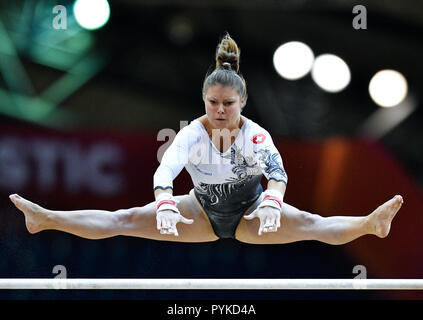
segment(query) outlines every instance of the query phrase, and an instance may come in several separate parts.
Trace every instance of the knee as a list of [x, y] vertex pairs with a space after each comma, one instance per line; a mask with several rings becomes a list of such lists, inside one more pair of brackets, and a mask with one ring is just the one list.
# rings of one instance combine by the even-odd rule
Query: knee
[[299, 216], [300, 214], [299, 218], [301, 222], [302, 226], [303, 226], [308, 229], [313, 227], [323, 218], [316, 214], [314, 214], [304, 211], [300, 211]]
[[309, 236], [311, 241], [314, 237], [314, 232], [318, 227], [324, 218], [318, 215], [303, 211], [299, 211], [299, 218], [300, 228], [303, 232], [305, 234]]
[[317, 214], [313, 214], [304, 212], [302, 216], [302, 220], [304, 224], [304, 228], [309, 236], [308, 240], [315, 240], [324, 242], [333, 245], [337, 245], [345, 243], [344, 240], [345, 234], [345, 230], [337, 227], [333, 225], [327, 217], [323, 217]]
[[133, 224], [136, 218], [139, 214], [141, 212], [142, 208], [136, 207], [135, 208], [123, 209], [116, 210], [114, 213], [115, 223], [118, 226], [124, 227]]

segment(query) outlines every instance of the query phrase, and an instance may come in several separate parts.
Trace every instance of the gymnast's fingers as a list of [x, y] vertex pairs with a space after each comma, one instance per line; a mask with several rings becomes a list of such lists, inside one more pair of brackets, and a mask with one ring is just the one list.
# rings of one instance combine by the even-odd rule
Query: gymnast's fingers
[[176, 226], [176, 225], [179, 220], [180, 219], [176, 216], [170, 216], [168, 220], [168, 226], [167, 224], [168, 229], [167, 230], [167, 234], [174, 234], [175, 236], [177, 235]]
[[257, 217], [257, 215], [258, 209], [255, 210], [248, 215], [242, 216], [247, 220], [251, 220], [256, 217]]
[[182, 216], [180, 218], [180, 222], [187, 224], [191, 224], [195, 221], [193, 219], [189, 219]]
[[280, 219], [281, 221], [280, 213], [279, 215], [276, 219], [276, 229], [279, 228], [280, 228], [281, 224]]
[[263, 219], [260, 219], [260, 224], [259, 228], [258, 235], [261, 236], [264, 228], [264, 223]]
[[177, 236], [179, 235], [177, 230], [176, 225], [174, 225], [168, 229], [169, 233], [169, 234], [173, 234], [173, 235]]
[[157, 216], [156, 215], [156, 220], [157, 224], [156, 226], [158, 230], [161, 230], [162, 222], [162, 221], [161, 217]]
[[164, 224], [161, 226], [168, 230], [171, 226], [172, 225], [170, 220], [171, 219], [168, 218], [164, 219]]
[[266, 228], [268, 227], [272, 227], [274, 224], [274, 219], [272, 217], [268, 216], [265, 218], [265, 222], [264, 227]]

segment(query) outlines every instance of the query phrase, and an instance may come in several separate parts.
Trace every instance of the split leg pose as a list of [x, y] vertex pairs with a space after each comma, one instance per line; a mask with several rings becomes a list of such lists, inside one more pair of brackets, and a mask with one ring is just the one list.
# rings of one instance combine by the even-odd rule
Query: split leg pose
[[[99, 239], [113, 237], [119, 235], [131, 236], [159, 240], [189, 242], [202, 242], [218, 240], [207, 217], [192, 193], [188, 195], [174, 196], [179, 202], [177, 206], [181, 213], [182, 223], [178, 225], [179, 235], [163, 234], [157, 229], [156, 208], [154, 201], [144, 206], [114, 211], [93, 210], [59, 211], [46, 209], [15, 194], [10, 196], [11, 201], [24, 213], [26, 226], [30, 233], [34, 233], [44, 230], [57, 230], [73, 234], [87, 239]], [[261, 219], [241, 219], [237, 229], [235, 238], [243, 242], [262, 244], [281, 244], [304, 240], [315, 240], [331, 244], [344, 244], [364, 235], [371, 234], [382, 238], [388, 235], [392, 220], [402, 205], [403, 201], [401, 196], [396, 196], [381, 205], [368, 215], [360, 217], [342, 216], [325, 217], [303, 211], [283, 202], [281, 218], [281, 227], [275, 232], [264, 232], [259, 236], [257, 232]], [[253, 212], [260, 201], [257, 201], [246, 214]]]

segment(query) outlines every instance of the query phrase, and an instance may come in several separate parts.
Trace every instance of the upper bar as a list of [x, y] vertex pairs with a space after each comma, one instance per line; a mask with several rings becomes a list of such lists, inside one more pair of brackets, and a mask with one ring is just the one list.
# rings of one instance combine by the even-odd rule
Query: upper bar
[[85, 279], [35, 278], [31, 279], [19, 278], [10, 279], [4, 278], [0, 280], [0, 289], [102, 289], [107, 289], [168, 290], [280, 290], [423, 290], [423, 279]]

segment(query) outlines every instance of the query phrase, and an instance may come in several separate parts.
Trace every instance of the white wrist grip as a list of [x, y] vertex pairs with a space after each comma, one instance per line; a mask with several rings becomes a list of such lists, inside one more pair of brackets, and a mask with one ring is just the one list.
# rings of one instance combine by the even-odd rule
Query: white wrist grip
[[271, 189], [267, 189], [267, 190], [263, 192], [264, 197], [262, 198], [266, 198], [266, 196], [270, 196], [276, 198], [280, 201], [281, 204], [278, 203], [278, 201], [269, 199], [262, 201], [258, 207], [259, 208], [267, 206], [273, 207], [277, 209], [281, 210], [281, 205], [283, 202], [283, 196], [281, 192], [277, 190]]
[[161, 192], [157, 197], [155, 202], [156, 208], [156, 213], [166, 210], [171, 210], [177, 213], [180, 213], [176, 205], [179, 201], [175, 199], [172, 195], [166, 192]]

